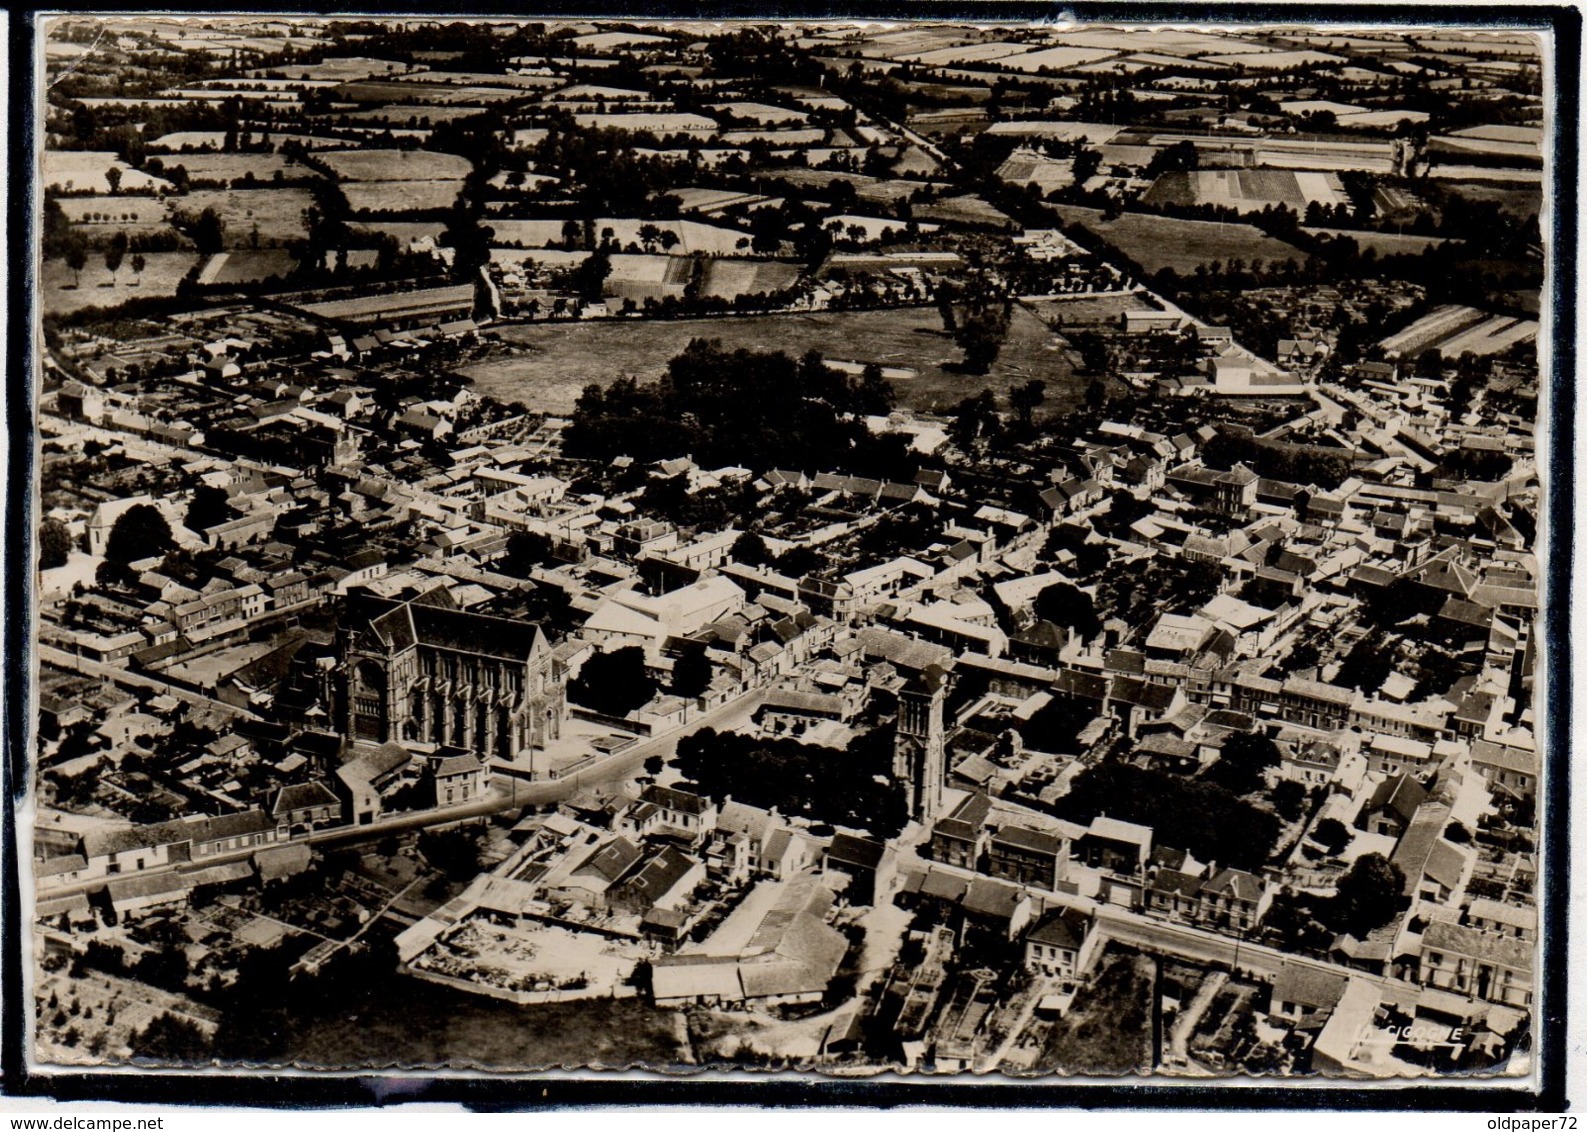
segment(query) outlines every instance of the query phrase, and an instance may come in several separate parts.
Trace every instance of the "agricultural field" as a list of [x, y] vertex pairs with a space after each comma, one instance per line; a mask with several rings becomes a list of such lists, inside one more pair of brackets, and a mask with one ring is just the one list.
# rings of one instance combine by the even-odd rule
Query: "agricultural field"
[[1531, 187], [1466, 183], [1456, 183], [1448, 186], [1449, 190], [1469, 200], [1492, 201], [1505, 211], [1522, 218], [1542, 214], [1542, 194], [1540, 186]]
[[1382, 342], [1386, 354], [1391, 357], [1417, 357], [1426, 351], [1436, 349], [1447, 358], [1457, 358], [1467, 352], [1482, 356], [1501, 353], [1517, 343], [1535, 340], [1539, 324], [1534, 320], [1519, 320], [1505, 316], [1495, 316], [1471, 307], [1445, 304]]
[[915, 308], [867, 312], [838, 312], [672, 321], [611, 320], [503, 325], [493, 333], [514, 349], [512, 353], [460, 369], [482, 392], [508, 402], [522, 401], [538, 412], [568, 414], [584, 385], [607, 385], [623, 375], [654, 381], [665, 369], [667, 362], [696, 337], [720, 338], [726, 347], [784, 351], [796, 357], [813, 348], [835, 360], [915, 368], [920, 376], [894, 383], [901, 405], [927, 412], [943, 412], [986, 387], [1003, 397], [1011, 386], [1036, 378], [1047, 382], [1048, 398], [1042, 412], [1057, 411], [1079, 402], [1085, 384], [1073, 376], [1064, 341], [1026, 308], [1016, 305], [1004, 348], [986, 377], [955, 373], [963, 353], [943, 331], [940, 317], [934, 309]]
[[327, 151], [316, 154], [316, 160], [327, 165], [341, 182], [369, 182], [419, 180], [463, 180], [472, 171], [472, 164], [464, 158], [454, 154], [423, 150], [366, 149]]
[[1416, 255], [1431, 247], [1436, 247], [1448, 242], [1446, 238], [1426, 235], [1319, 228], [1305, 228], [1301, 230], [1313, 236], [1328, 237], [1347, 237], [1355, 241], [1363, 251], [1372, 249], [1380, 256], [1407, 254]]
[[777, 261], [720, 258], [707, 260], [701, 294], [730, 300], [742, 294], [771, 293], [786, 289], [797, 281], [801, 272], [796, 265]]
[[210, 257], [198, 274], [196, 281], [200, 286], [221, 286], [252, 283], [284, 278], [297, 268], [297, 261], [289, 251], [278, 249], [261, 251], [242, 251], [224, 252]]
[[66, 314], [89, 307], [118, 305], [131, 299], [169, 297], [175, 294], [180, 281], [201, 257], [193, 252], [146, 253], [146, 266], [140, 277], [134, 273], [129, 262], [125, 262], [113, 277], [100, 257], [91, 257], [82, 272], [80, 282], [62, 259], [46, 259], [41, 267], [39, 294], [40, 309], [45, 314]]
[[283, 179], [298, 180], [319, 177], [318, 173], [286, 156], [273, 153], [190, 153], [152, 158], [150, 162], [159, 161], [163, 170], [169, 170], [179, 166], [186, 170], [192, 182], [222, 182], [228, 185], [251, 174], [257, 182], [268, 182], [279, 174]]
[[1349, 202], [1336, 174], [1264, 169], [1225, 169], [1165, 173], [1158, 177], [1143, 198], [1146, 203], [1189, 205], [1201, 204], [1233, 208], [1241, 212], [1258, 212], [1270, 205], [1282, 205], [1302, 214], [1313, 201], [1330, 207]]
[[1117, 52], [1104, 48], [1093, 48], [1070, 46], [1056, 46], [997, 60], [997, 65], [1025, 73], [1034, 73], [1043, 68], [1062, 70], [1108, 58]]
[[948, 65], [965, 65], [1008, 60], [1014, 56], [1032, 51], [1040, 45], [1014, 43], [1006, 41], [995, 40], [990, 42], [953, 47], [941, 48], [899, 56], [900, 61], [910, 62], [929, 67]]
[[112, 168], [120, 171], [119, 191], [150, 189], [167, 192], [172, 187], [168, 181], [134, 169], [112, 152], [47, 150], [40, 155], [43, 187], [69, 192], [111, 193], [112, 189], [107, 174]]
[[133, 229], [143, 227], [164, 225], [168, 210], [164, 199], [141, 196], [111, 196], [104, 193], [88, 196], [58, 198], [58, 203], [64, 216], [72, 223], [96, 227]]
[[389, 180], [348, 182], [341, 186], [350, 210], [355, 213], [401, 213], [449, 209], [457, 197], [462, 181], [449, 179], [427, 179], [423, 180]]
[[1018, 227], [1009, 217], [975, 194], [945, 198], [927, 205], [916, 207], [912, 214], [922, 220], [938, 221], [949, 224], [957, 223], [1006, 227]]
[[215, 208], [225, 227], [225, 238], [229, 247], [251, 246], [255, 232], [260, 245], [267, 246], [303, 238], [306, 234], [304, 213], [314, 202], [309, 190], [297, 188], [271, 188], [247, 190], [197, 190], [171, 200], [173, 210], [197, 215], [207, 208]]
[[407, 70], [407, 65], [394, 61], [355, 57], [333, 57], [316, 64], [289, 64], [248, 72], [249, 76], [285, 78], [303, 80], [326, 80], [340, 82], [348, 82], [375, 76], [401, 73]]
[[1128, 212], [1111, 222], [1103, 223], [1100, 210], [1069, 206], [1056, 206], [1066, 225], [1082, 224], [1152, 274], [1168, 267], [1185, 276], [1217, 259], [1227, 263], [1231, 258], [1260, 259], [1271, 265], [1287, 259], [1302, 264], [1307, 256], [1300, 250], [1249, 225], [1175, 219]]

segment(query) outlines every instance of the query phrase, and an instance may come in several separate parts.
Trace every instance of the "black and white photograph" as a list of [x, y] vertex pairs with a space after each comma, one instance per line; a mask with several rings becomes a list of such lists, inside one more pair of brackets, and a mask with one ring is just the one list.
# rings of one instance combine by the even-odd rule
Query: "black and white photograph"
[[15, 162], [12, 191], [32, 189], [31, 310], [10, 318], [33, 363], [26, 516], [25, 803], [16, 815], [26, 1056], [31, 1072], [601, 1073], [1029, 1084], [1535, 1087], [1544, 1037], [1550, 871], [1561, 613], [1551, 460], [1564, 283], [1558, 278], [1557, 43], [1546, 25], [1428, 22], [1082, 22], [61, 13], [37, 18], [32, 168]]

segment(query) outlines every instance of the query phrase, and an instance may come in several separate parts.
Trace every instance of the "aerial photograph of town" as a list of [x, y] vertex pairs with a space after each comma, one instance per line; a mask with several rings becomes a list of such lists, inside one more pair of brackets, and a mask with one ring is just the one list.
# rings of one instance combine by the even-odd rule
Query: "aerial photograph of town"
[[29, 1060], [59, 1070], [223, 1066], [518, 1073], [568, 1069], [1163, 1083], [1517, 1080], [1537, 1071], [1546, 539], [1536, 437], [1549, 408], [1552, 45], [1538, 30], [1331, 26], [170, 16], [51, 16], [39, 36], [36, 287], [32, 806], [20, 833]]

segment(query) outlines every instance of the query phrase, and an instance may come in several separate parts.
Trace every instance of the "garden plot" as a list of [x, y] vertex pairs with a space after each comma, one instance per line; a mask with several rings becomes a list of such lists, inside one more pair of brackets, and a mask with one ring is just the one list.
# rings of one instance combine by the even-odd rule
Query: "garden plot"
[[303, 238], [307, 232], [304, 213], [313, 203], [313, 196], [308, 190], [297, 188], [272, 188], [244, 190], [197, 190], [171, 200], [171, 210], [196, 215], [212, 207], [225, 225], [225, 240], [230, 247], [253, 245], [255, 234], [260, 244], [282, 243]]
[[326, 164], [342, 182], [415, 181], [462, 180], [472, 171], [472, 164], [460, 155], [424, 150], [393, 150], [370, 149], [328, 151], [316, 154], [316, 159]]
[[390, 180], [347, 182], [341, 187], [350, 209], [355, 213], [397, 213], [442, 210], [449, 209], [456, 200], [462, 184], [460, 180], [449, 179], [445, 180]]
[[1534, 320], [1520, 320], [1504, 316], [1494, 316], [1437, 344], [1437, 348], [1447, 358], [1457, 358], [1469, 352], [1479, 356], [1486, 356], [1501, 353], [1519, 343], [1536, 340], [1539, 324]]
[[67, 192], [82, 191], [108, 194], [113, 190], [107, 175], [112, 168], [120, 172], [119, 191], [151, 189], [162, 192], [173, 188], [168, 181], [135, 169], [121, 160], [114, 152], [45, 150], [41, 156], [42, 180], [45, 186]]

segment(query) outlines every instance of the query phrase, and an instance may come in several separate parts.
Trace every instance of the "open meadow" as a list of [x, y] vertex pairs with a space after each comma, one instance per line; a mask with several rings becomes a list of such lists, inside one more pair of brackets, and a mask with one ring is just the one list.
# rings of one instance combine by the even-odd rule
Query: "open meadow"
[[528, 323], [498, 327], [494, 334], [510, 347], [510, 353], [460, 369], [482, 391], [505, 401], [522, 401], [535, 411], [568, 414], [584, 385], [606, 385], [625, 375], [647, 382], [659, 378], [669, 361], [695, 337], [719, 338], [727, 348], [782, 350], [796, 357], [814, 348], [831, 360], [914, 368], [920, 376], [894, 381], [900, 405], [926, 412], [949, 410], [961, 400], [989, 387], [1002, 398], [1010, 387], [1036, 377], [1048, 385], [1045, 413], [1074, 404], [1085, 388], [1074, 376], [1062, 340], [1031, 312], [1016, 305], [1003, 349], [988, 375], [974, 376], [954, 372], [963, 353], [943, 331], [940, 316], [933, 308], [913, 308], [865, 312], [831, 312], [673, 321], [614, 320]]
[[118, 305], [132, 299], [169, 297], [175, 294], [179, 282], [201, 257], [195, 252], [170, 252], [166, 253], [147, 253], [145, 267], [141, 276], [134, 273], [126, 261], [114, 276], [107, 269], [102, 257], [92, 256], [83, 270], [79, 281], [64, 260], [47, 259], [42, 266], [39, 291], [40, 308], [44, 314], [67, 314], [89, 307]]

